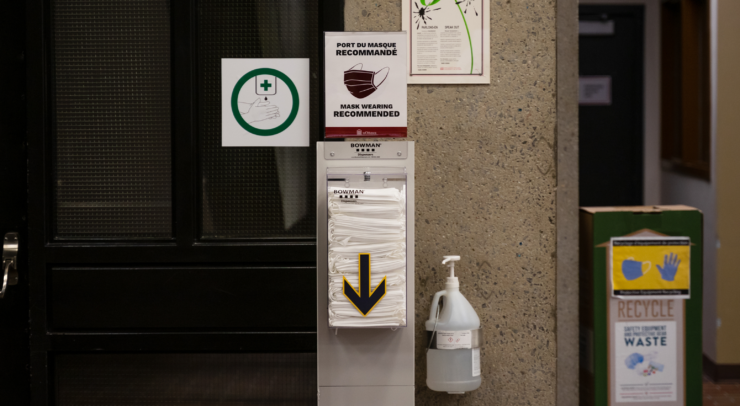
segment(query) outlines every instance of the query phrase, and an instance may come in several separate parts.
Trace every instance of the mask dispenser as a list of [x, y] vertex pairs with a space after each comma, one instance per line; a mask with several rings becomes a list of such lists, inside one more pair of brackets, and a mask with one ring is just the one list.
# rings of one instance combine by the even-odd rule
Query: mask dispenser
[[317, 142], [317, 353], [319, 406], [414, 406], [415, 363], [414, 341], [414, 142]]

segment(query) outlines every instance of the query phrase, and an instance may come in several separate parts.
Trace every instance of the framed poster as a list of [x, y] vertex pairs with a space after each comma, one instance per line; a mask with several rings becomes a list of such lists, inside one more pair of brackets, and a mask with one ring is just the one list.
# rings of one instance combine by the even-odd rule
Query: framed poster
[[407, 35], [408, 53], [407, 82], [411, 84], [490, 84], [490, 0], [402, 0], [402, 26]]

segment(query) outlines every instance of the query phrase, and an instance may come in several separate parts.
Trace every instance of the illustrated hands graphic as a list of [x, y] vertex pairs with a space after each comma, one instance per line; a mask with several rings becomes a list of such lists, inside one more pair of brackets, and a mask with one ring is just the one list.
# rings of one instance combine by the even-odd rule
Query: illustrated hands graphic
[[270, 105], [269, 101], [264, 101], [258, 98], [252, 103], [246, 103], [240, 102], [241, 106], [240, 112], [247, 123], [252, 123], [269, 119], [273, 119], [280, 116], [278, 106]]
[[674, 281], [680, 262], [676, 254], [672, 253], [664, 256], [664, 264], [662, 268], [661, 265], [657, 265], [658, 270], [659, 269], [662, 279], [666, 281]]

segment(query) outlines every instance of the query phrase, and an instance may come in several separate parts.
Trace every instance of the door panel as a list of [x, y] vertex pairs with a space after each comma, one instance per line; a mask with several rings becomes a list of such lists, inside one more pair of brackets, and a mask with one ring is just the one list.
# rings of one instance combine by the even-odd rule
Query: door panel
[[[50, 327], [57, 331], [234, 331], [315, 331], [316, 322], [315, 293], [316, 276], [314, 267], [159, 267], [155, 268], [55, 268], [51, 270], [49, 283]], [[276, 278], [282, 282], [278, 285], [273, 285]]]
[[580, 105], [579, 110], [579, 195], [581, 206], [622, 206], [643, 204], [643, 55], [644, 29], [643, 6], [618, 6], [580, 5], [578, 18], [582, 21], [613, 21], [615, 31], [609, 35], [579, 35], [579, 76], [609, 76], [611, 80], [611, 105]]
[[139, 405], [176, 406], [286, 405], [304, 405], [316, 402], [316, 354], [292, 353], [288, 354], [111, 354], [89, 355], [80, 354], [58, 355], [54, 360], [56, 395], [56, 406], [122, 406]]
[[[237, 2], [226, 0], [208, 0], [199, 2], [198, 44], [199, 108], [199, 154], [201, 185], [201, 238], [209, 240], [250, 238], [315, 238], [315, 201], [312, 197], [315, 189], [315, 177], [309, 168], [315, 168], [315, 142], [319, 136], [320, 93], [319, 88], [319, 53], [318, 42], [320, 9], [318, 0], [295, 1], [288, 0]], [[310, 148], [221, 148], [221, 121], [222, 113], [221, 58], [311, 58], [310, 98], [311, 144]]]
[[168, 0], [102, 0], [81, 2], [74, 0], [53, 0], [52, 4], [52, 44], [54, 144], [54, 240], [119, 239], [164, 239], [172, 237], [171, 40], [171, 12]]
[[[29, 275], [31, 287], [31, 385], [32, 406], [106, 404], [316, 404], [315, 217], [315, 142], [321, 138], [321, 32], [343, 30], [343, 1], [169, 0], [28, 0], [28, 151]], [[310, 148], [221, 148], [220, 58], [265, 58], [310, 58]]]

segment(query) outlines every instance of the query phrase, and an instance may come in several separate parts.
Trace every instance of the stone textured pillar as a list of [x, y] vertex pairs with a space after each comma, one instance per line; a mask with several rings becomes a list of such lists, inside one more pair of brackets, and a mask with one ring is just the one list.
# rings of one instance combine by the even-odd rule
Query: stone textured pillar
[[[408, 85], [408, 116], [409, 140], [416, 141], [416, 325], [417, 405], [556, 405], [556, 262], [557, 114], [556, 25], [556, 2], [545, 0], [491, 0], [491, 85]], [[441, 265], [442, 255], [461, 254], [462, 260], [456, 270], [463, 292], [480, 316], [485, 337], [482, 353], [483, 384], [479, 390], [463, 395], [450, 395], [429, 390], [426, 385], [425, 328], [432, 296], [437, 291], [444, 289], [445, 267]], [[401, 27], [401, 0], [345, 1], [345, 31], [399, 31]]]
[[558, 0], [557, 5], [557, 175], [557, 358], [557, 406], [574, 406], [579, 404], [579, 320], [578, 309], [579, 279], [579, 203], [578, 98], [578, 0]]

